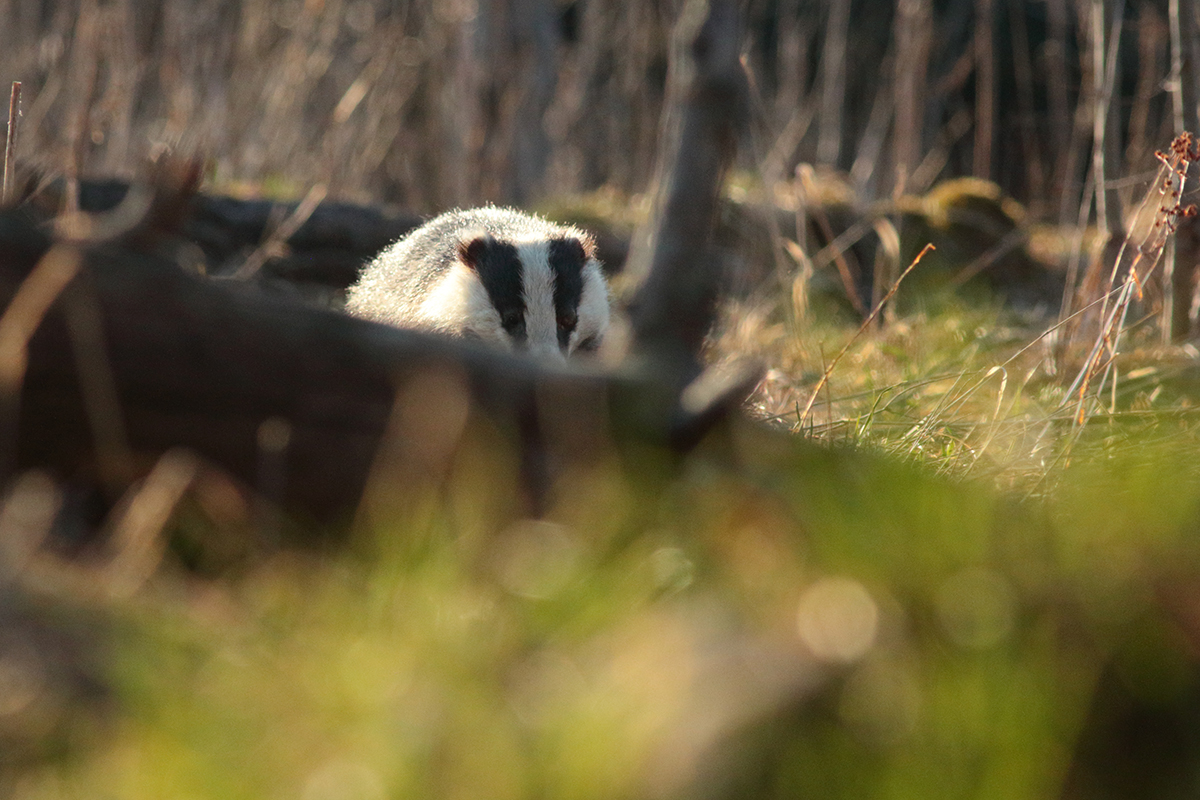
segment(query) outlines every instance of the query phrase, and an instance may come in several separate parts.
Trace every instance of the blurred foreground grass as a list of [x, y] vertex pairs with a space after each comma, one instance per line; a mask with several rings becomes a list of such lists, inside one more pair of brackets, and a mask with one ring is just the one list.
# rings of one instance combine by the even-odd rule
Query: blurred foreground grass
[[[885, 425], [859, 426], [858, 445], [814, 443], [739, 422], [673, 471], [602, 465], [577, 476], [546, 521], [512, 520], [496, 482], [467, 462], [441, 488], [405, 497], [387, 523], [332, 552], [282, 552], [218, 577], [201, 577], [170, 561], [134, 597], [101, 599], [41, 586], [30, 590], [58, 613], [90, 619], [102, 644], [99, 671], [110, 693], [98, 709], [79, 708], [67, 726], [83, 726], [72, 745], [26, 766], [6, 784], [13, 797], [220, 797], [224, 798], [547, 797], [1104, 797], [1185, 797], [1200, 773], [1200, 751], [1186, 732], [1200, 694], [1193, 647], [1200, 642], [1199, 480], [1193, 435], [1083, 439], [1055, 470], [1053, 492], [1000, 491], [992, 474], [937, 469], [941, 455], [897, 459]], [[862, 361], [921, 352], [887, 345], [903, 326], [863, 346]], [[913, 390], [915, 407], [939, 402], [929, 389]], [[1156, 431], [1178, 424], [1164, 411]]]

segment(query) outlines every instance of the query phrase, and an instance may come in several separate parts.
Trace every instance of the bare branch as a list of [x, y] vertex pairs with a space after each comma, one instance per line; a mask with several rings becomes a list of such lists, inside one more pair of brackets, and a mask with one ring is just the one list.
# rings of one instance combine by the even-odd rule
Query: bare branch
[[631, 304], [634, 352], [647, 357], [680, 378], [680, 388], [698, 373], [698, 353], [714, 318], [721, 267], [710, 247], [724, 175], [735, 152], [735, 121], [747, 98], [746, 76], [739, 59], [740, 29], [736, 4], [727, 0], [694, 0], [685, 6], [675, 33], [670, 83], [672, 102], [664, 124], [656, 209], [650, 229], [639, 238], [640, 249], [631, 254], [627, 270], [638, 287]]
[[14, 202], [16, 191], [15, 158], [20, 110], [21, 90], [22, 84], [18, 81], [13, 81], [11, 88], [8, 119], [5, 143], [2, 184], [0, 184], [0, 205], [8, 205]]

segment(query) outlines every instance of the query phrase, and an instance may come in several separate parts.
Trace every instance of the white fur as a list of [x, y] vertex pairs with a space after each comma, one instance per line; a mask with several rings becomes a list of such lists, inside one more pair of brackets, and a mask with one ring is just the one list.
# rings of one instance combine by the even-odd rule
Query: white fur
[[564, 356], [558, 342], [557, 321], [554, 305], [554, 277], [548, 262], [548, 244], [544, 241], [515, 242], [523, 271], [523, 293], [525, 305], [526, 347], [529, 353], [537, 358], [557, 361], [562, 360]]
[[487, 342], [511, 349], [512, 343], [502, 326], [500, 316], [491, 302], [484, 287], [473, 270], [461, 263], [456, 263], [421, 305], [418, 312], [418, 327], [454, 335], [462, 335], [469, 331]]
[[583, 286], [578, 315], [579, 322], [571, 338], [570, 348], [572, 352], [583, 341], [591, 337], [601, 338], [609, 326], [610, 316], [610, 298], [607, 284], [598, 261], [593, 258], [588, 260], [583, 269]]

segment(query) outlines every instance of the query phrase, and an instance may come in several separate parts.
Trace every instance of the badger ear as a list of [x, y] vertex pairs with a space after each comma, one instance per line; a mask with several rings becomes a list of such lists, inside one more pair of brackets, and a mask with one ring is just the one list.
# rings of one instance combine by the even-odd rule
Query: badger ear
[[490, 239], [485, 235], [481, 235], [459, 241], [457, 248], [457, 257], [464, 265], [476, 271], [480, 262], [488, 247]]
[[557, 240], [561, 245], [572, 261], [576, 261], [581, 264], [594, 257], [595, 249], [595, 243], [589, 234], [567, 236]]
[[583, 250], [585, 260], [589, 260], [595, 258], [596, 250], [596, 244], [592, 235], [588, 233], [583, 233], [578, 239]]

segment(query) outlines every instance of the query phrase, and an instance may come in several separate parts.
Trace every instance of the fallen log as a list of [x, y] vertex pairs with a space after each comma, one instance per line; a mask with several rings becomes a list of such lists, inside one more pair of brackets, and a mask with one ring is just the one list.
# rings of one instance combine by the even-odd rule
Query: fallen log
[[[395, 208], [367, 206], [344, 202], [323, 202], [317, 205], [295, 232], [269, 254], [263, 270], [265, 276], [342, 288], [352, 283], [363, 263], [423, 222], [421, 216]], [[276, 227], [297, 210], [298, 202], [279, 202], [267, 199], [245, 199], [191, 191], [182, 199], [172, 226], [162, 230], [176, 247], [188, 243], [201, 257], [190, 259], [192, 268], [213, 276], [232, 273], [251, 253], [268, 241]], [[134, 187], [129, 182], [115, 179], [80, 180], [79, 189], [79, 210], [91, 214], [106, 214], [119, 207]], [[53, 217], [64, 205], [65, 181], [58, 180], [39, 187], [29, 185], [24, 200], [41, 218]]]

